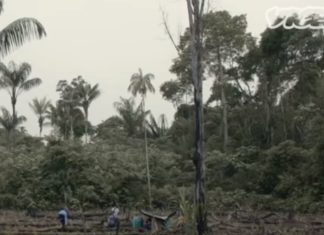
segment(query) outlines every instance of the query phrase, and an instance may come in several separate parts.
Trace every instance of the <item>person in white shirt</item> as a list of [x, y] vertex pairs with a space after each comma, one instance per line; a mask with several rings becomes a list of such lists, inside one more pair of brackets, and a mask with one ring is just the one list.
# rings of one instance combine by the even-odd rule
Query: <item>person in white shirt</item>
[[112, 228], [116, 228], [116, 234], [118, 234], [120, 225], [120, 222], [118, 216], [120, 211], [116, 204], [117, 203], [114, 203], [110, 213], [109, 212], [108, 221], [108, 227]]
[[67, 208], [63, 208], [59, 210], [58, 214], [58, 218], [62, 226], [62, 230], [65, 230], [65, 226], [67, 225], [69, 216], [69, 212]]
[[118, 217], [119, 211], [118, 207], [117, 206], [113, 206], [111, 210], [111, 214], [115, 217]]

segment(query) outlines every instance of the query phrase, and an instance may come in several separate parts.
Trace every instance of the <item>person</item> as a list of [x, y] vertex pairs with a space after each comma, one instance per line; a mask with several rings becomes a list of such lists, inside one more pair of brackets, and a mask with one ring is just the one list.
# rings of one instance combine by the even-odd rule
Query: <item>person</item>
[[68, 222], [68, 218], [70, 217], [68, 209], [65, 207], [63, 208], [61, 208], [58, 213], [58, 218], [61, 224], [62, 228], [62, 230], [65, 230], [66, 225], [67, 227]]
[[118, 217], [119, 213], [119, 209], [116, 204], [117, 203], [114, 203], [110, 213], [108, 217], [108, 227], [111, 228], [116, 228], [116, 234], [118, 234], [120, 225], [120, 222]]
[[146, 222], [145, 220], [144, 228], [148, 229], [146, 230], [151, 230], [152, 228], [152, 218], [148, 217], [150, 218], [147, 218]]
[[112, 209], [111, 210], [111, 214], [115, 216], [113, 217], [118, 217], [119, 211], [118, 207], [117, 207], [116, 203], [114, 203]]
[[132, 222], [132, 225], [133, 229], [137, 229], [139, 230], [143, 228], [144, 228], [144, 220], [142, 216], [137, 215], [135, 216], [134, 216], [131, 222]]

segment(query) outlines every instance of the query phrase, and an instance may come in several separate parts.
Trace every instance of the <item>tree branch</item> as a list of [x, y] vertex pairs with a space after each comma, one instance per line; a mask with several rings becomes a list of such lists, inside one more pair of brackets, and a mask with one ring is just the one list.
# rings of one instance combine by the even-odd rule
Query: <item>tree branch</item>
[[178, 54], [178, 55], [180, 54], [180, 50], [176, 43], [175, 42], [175, 41], [172, 35], [169, 27], [167, 21], [167, 16], [164, 10], [162, 9], [161, 9], [163, 24], [163, 25], [168, 36], [172, 43]]
[[250, 98], [251, 96], [252, 98], [252, 93], [249, 85], [247, 81], [243, 80], [244, 84], [247, 86]]
[[191, 35], [192, 38], [194, 34], [193, 25], [194, 27], [193, 13], [192, 4], [191, 6], [190, 0], [186, 0], [187, 2], [188, 15], [189, 19], [189, 24]]
[[201, 19], [204, 11], [205, 0], [202, 0], [200, 8], [199, 18], [200, 17]]

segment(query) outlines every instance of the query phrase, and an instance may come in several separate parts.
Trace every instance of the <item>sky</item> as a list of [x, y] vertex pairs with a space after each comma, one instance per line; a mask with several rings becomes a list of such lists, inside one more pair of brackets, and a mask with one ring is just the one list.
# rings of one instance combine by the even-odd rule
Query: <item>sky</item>
[[[44, 81], [40, 86], [23, 94], [18, 99], [17, 108], [19, 115], [25, 115], [28, 120], [24, 125], [30, 134], [37, 135], [38, 129], [37, 118], [32, 112], [28, 104], [34, 98], [48, 97], [53, 103], [59, 98], [55, 90], [57, 82], [62, 79], [71, 80], [80, 75], [87, 81], [92, 84], [98, 83], [102, 94], [90, 107], [89, 114], [89, 119], [93, 125], [100, 123], [116, 113], [113, 104], [121, 97], [128, 97], [132, 95], [127, 92], [130, 76], [141, 68], [144, 73], [152, 73], [156, 76], [153, 81], [156, 91], [154, 95], [148, 95], [146, 105], [156, 117], [163, 113], [167, 115], [170, 124], [173, 119], [175, 109], [171, 103], [164, 100], [158, 89], [162, 83], [176, 77], [168, 71], [177, 54], [163, 28], [161, 9], [166, 13], [169, 25], [173, 35], [177, 39], [188, 25], [187, 13], [185, 0], [27, 0], [5, 0], [4, 11], [0, 17], [1, 19], [0, 27], [3, 28], [11, 22], [21, 17], [33, 17], [39, 20], [44, 26], [47, 32], [47, 37], [40, 40], [28, 42], [5, 57], [2, 62], [7, 63], [12, 60], [18, 63], [27, 62], [31, 64], [33, 69], [31, 77], [39, 77]], [[247, 14], [248, 30], [257, 38], [266, 27], [265, 11], [272, 7], [298, 7], [317, 6], [324, 7], [324, 2], [320, 0], [225, 0], [211, 0], [211, 10], [227, 10], [232, 14]], [[5, 91], [0, 91], [0, 105], [11, 109], [9, 97]], [[211, 81], [207, 81], [204, 87], [206, 99], [209, 92]]]

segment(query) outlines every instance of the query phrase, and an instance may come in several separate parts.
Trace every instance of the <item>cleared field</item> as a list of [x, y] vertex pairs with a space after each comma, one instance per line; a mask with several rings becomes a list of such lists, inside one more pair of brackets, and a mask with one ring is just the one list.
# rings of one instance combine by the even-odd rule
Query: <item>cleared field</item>
[[[0, 235], [14, 235], [41, 234], [48, 235], [61, 234], [59, 235], [68, 234], [115, 234], [115, 231], [109, 230], [106, 226], [106, 217], [104, 213], [85, 213], [83, 217], [79, 213], [73, 214], [65, 231], [61, 231], [61, 227], [57, 218], [57, 212], [44, 212], [40, 213], [35, 217], [26, 216], [24, 212], [2, 211], [0, 214]], [[139, 234], [138, 231], [133, 231], [130, 222], [125, 218], [121, 218], [121, 225], [120, 234], [131, 235]]]
[[237, 211], [235, 212], [229, 212], [211, 216], [210, 226], [213, 230], [212, 234], [231, 235], [237, 234], [244, 235], [293, 235], [324, 235], [324, 216], [320, 215], [300, 215], [288, 213], [259, 212]]
[[[234, 212], [229, 212], [213, 214], [209, 216], [209, 226], [212, 230], [209, 234], [226, 235], [304, 235], [319, 235], [324, 234], [324, 216], [320, 215], [297, 215], [280, 213], [236, 211]], [[0, 211], [0, 235], [31, 235], [35, 234], [54, 235], [62, 235], [66, 234], [73, 235], [79, 234], [100, 235], [114, 235], [116, 232], [107, 228], [105, 223], [106, 218], [105, 214], [100, 212], [87, 212], [82, 216], [78, 213], [74, 213], [69, 221], [69, 224], [65, 231], [60, 231], [60, 225], [57, 219], [57, 212], [43, 212], [34, 217], [26, 216], [24, 212], [4, 211]], [[120, 235], [128, 235], [149, 234], [144, 231], [134, 231], [131, 226], [130, 221], [126, 216], [122, 216], [121, 223]], [[181, 232], [164, 232], [158, 234], [185, 234]], [[188, 235], [194, 234], [194, 232], [186, 231]]]

